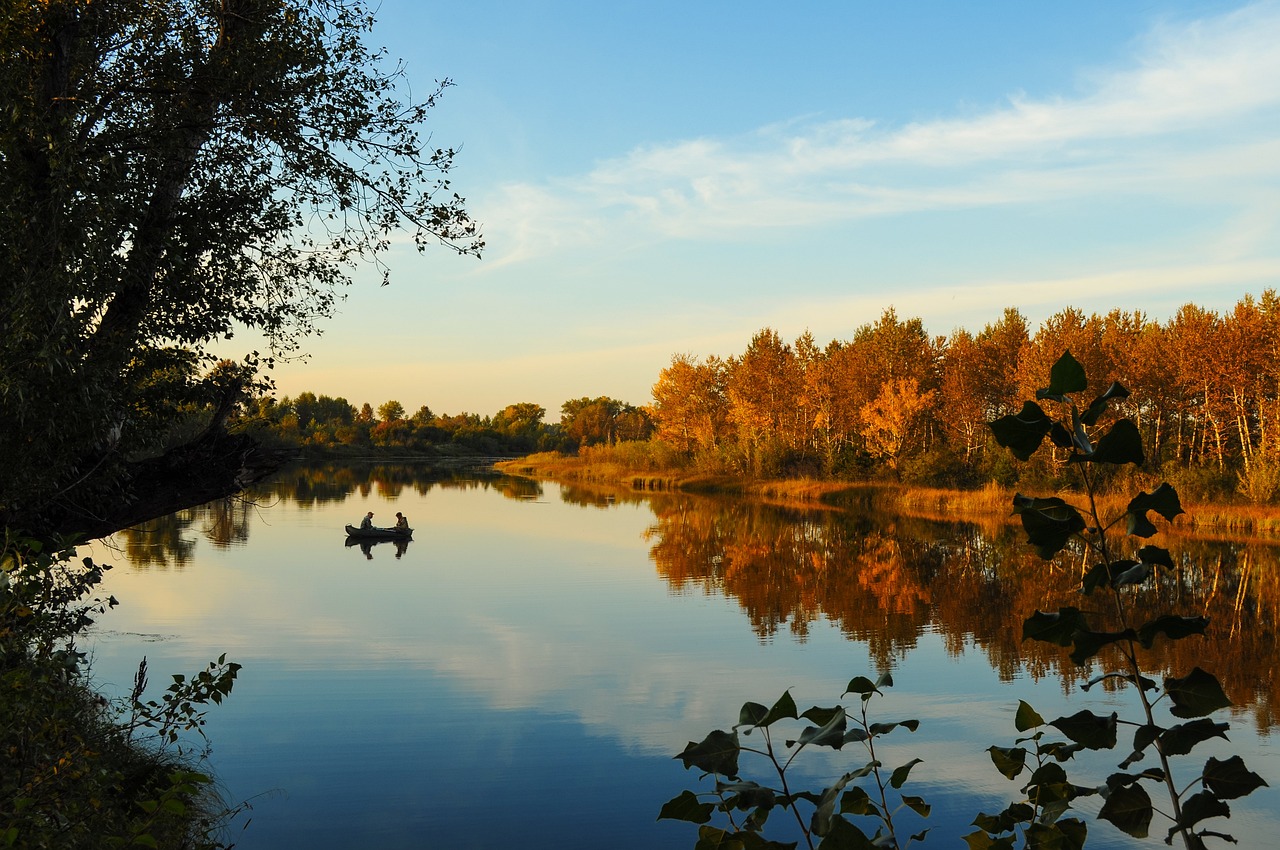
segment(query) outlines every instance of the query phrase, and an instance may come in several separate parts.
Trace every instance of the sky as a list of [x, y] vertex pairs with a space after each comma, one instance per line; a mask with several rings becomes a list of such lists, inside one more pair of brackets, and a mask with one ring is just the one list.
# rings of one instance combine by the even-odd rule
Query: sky
[[565, 400], [603, 395], [641, 406], [672, 356], [740, 355], [758, 330], [772, 327], [788, 341], [809, 330], [820, 345], [849, 338], [892, 306], [900, 319], [919, 317], [932, 335], [980, 329], [1014, 306], [1033, 326], [1070, 305], [1089, 312], [1139, 310], [1163, 322], [1189, 301], [1222, 313], [1280, 280], [1280, 2], [983, 2], [667, 2], [382, 0], [372, 39], [404, 62], [413, 92], [427, 94], [439, 78], [453, 81], [427, 122], [433, 146], [460, 148], [452, 179], [488, 243], [481, 260], [437, 248], [420, 255], [405, 238], [389, 254], [392, 284], [381, 288], [375, 270], [360, 273], [322, 335], [303, 343], [308, 357], [273, 370], [279, 396], [308, 390], [375, 406], [394, 398], [410, 411], [492, 414], [515, 402], [535, 402], [554, 423]]

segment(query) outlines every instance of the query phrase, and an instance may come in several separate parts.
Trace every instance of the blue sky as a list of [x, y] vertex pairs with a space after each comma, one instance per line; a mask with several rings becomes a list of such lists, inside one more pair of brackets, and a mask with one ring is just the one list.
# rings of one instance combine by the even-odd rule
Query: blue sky
[[765, 326], [792, 340], [808, 328], [820, 343], [847, 338], [890, 306], [942, 336], [961, 326], [976, 331], [1014, 305], [1035, 324], [1068, 305], [1102, 313], [1117, 306], [1165, 320], [1188, 301], [1222, 311], [1280, 279], [1280, 3], [1176, 2], [981, 3], [529, 2], [382, 0], [374, 38], [405, 63], [415, 90], [425, 94], [438, 77], [455, 81], [428, 125], [435, 145], [461, 147], [453, 182], [483, 226], [488, 247], [482, 260], [398, 245], [391, 255], [392, 286], [363, 273], [322, 336], [305, 344], [310, 359], [275, 369], [281, 394], [310, 390], [375, 405], [396, 398], [410, 411], [494, 413], [509, 403], [535, 401], [554, 422], [565, 399], [603, 395], [645, 405], [657, 375], [675, 353], [735, 355]]

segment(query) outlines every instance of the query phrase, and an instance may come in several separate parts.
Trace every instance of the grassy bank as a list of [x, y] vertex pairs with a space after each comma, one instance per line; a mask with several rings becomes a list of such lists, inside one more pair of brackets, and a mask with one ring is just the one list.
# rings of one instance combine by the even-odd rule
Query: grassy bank
[[[671, 491], [748, 496], [782, 504], [816, 507], [874, 507], [918, 517], [992, 522], [1013, 521], [1010, 508], [1016, 489], [990, 485], [974, 491], [923, 487], [886, 482], [859, 482], [805, 478], [783, 479], [754, 479], [680, 468], [659, 468], [638, 452], [639, 464], [628, 464], [626, 454], [599, 452], [576, 456], [544, 452], [495, 464], [509, 474], [560, 481], [625, 487], [639, 491]], [[1280, 539], [1280, 507], [1246, 502], [1183, 502], [1185, 513], [1174, 521], [1176, 531], [1200, 537], [1228, 539], [1259, 537]], [[1104, 516], [1122, 516], [1132, 495], [1119, 493], [1098, 498]], [[1035, 491], [1037, 495], [1059, 495], [1070, 501], [1075, 497], [1069, 492], [1054, 494]]]

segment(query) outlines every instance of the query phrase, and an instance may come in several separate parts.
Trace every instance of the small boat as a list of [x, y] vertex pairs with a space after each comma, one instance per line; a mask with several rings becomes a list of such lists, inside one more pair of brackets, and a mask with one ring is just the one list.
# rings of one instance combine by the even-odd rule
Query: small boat
[[346, 524], [345, 529], [349, 538], [373, 540], [411, 539], [413, 531], [411, 528], [403, 530], [388, 528], [375, 527], [367, 529], [363, 529]]

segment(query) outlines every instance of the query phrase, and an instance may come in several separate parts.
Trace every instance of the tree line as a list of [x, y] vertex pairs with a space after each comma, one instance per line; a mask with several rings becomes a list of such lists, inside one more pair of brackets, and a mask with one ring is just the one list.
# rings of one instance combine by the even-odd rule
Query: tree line
[[410, 415], [398, 400], [387, 400], [375, 409], [368, 401], [358, 407], [344, 399], [307, 391], [292, 397], [259, 396], [247, 406], [248, 419], [271, 436], [290, 444], [313, 449], [330, 449], [341, 446], [491, 454], [520, 454], [535, 451], [576, 451], [579, 447], [649, 439], [654, 429], [647, 410], [610, 397], [585, 397], [564, 402], [559, 423], [545, 422], [546, 408], [530, 402], [510, 404], [491, 416], [472, 413], [436, 414], [426, 404]]
[[1046, 382], [1052, 364], [1069, 349], [1089, 374], [1122, 383], [1131, 393], [1116, 411], [1138, 424], [1151, 466], [1196, 479], [1192, 492], [1239, 490], [1261, 502], [1276, 495], [1280, 457], [1280, 300], [1270, 288], [1257, 298], [1247, 294], [1225, 314], [1187, 303], [1169, 320], [1160, 323], [1139, 311], [1112, 310], [1104, 315], [1064, 307], [1033, 331], [1020, 311], [1011, 307], [977, 333], [959, 328], [947, 336], [930, 337], [919, 318], [900, 319], [892, 307], [855, 331], [851, 339], [819, 345], [808, 331], [790, 344], [768, 327], [754, 335], [744, 353], [727, 357], [676, 354], [654, 384], [651, 411], [656, 438], [699, 466], [758, 476], [823, 475], [858, 477], [885, 475], [929, 483], [974, 486], [990, 481], [1011, 484], [1018, 475], [1052, 475], [1052, 460], [1020, 473], [992, 443], [986, 423], [1014, 412]]

